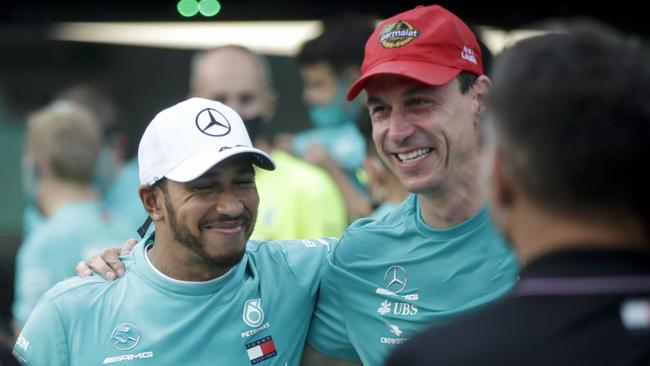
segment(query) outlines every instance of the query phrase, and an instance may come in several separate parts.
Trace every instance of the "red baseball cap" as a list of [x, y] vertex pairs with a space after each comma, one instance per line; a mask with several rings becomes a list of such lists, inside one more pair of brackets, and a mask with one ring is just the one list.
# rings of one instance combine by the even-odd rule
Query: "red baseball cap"
[[377, 75], [393, 75], [407, 77], [431, 85], [443, 85], [449, 82], [463, 70], [479, 75], [483, 74], [481, 50], [474, 34], [462, 20], [447, 10], [437, 5], [431, 6], [420, 6], [387, 19], [378, 26], [366, 43], [364, 59], [361, 69], [361, 76], [350, 88], [347, 95], [348, 100], [354, 99], [365, 86], [366, 81], [371, 77]]

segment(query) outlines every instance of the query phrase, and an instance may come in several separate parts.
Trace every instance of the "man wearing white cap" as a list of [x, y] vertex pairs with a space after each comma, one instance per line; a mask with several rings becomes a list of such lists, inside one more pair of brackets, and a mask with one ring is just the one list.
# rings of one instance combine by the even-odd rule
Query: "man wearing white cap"
[[126, 275], [115, 282], [106, 282], [97, 276], [87, 279], [77, 278], [60, 283], [45, 294], [28, 320], [14, 348], [14, 354], [20, 361], [32, 365], [71, 365], [110, 364], [134, 360], [140, 365], [214, 364], [235, 365], [255, 364], [265, 360], [265, 365], [298, 365], [315, 301], [321, 269], [329, 248], [328, 241], [247, 242], [255, 222], [259, 200], [255, 184], [253, 164], [270, 171], [275, 167], [269, 156], [252, 145], [241, 118], [230, 108], [220, 103], [198, 98], [193, 98], [160, 112], [147, 127], [139, 146], [140, 186], [139, 194], [150, 220], [155, 221], [155, 230], [139, 242], [125, 261]]

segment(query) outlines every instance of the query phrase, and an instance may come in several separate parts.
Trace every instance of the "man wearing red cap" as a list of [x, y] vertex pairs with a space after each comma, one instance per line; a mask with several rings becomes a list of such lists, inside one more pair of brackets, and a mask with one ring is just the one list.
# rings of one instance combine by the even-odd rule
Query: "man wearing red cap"
[[389, 351], [429, 325], [445, 322], [456, 316], [496, 299], [513, 285], [518, 265], [516, 257], [495, 230], [489, 218], [486, 196], [480, 179], [481, 163], [479, 128], [479, 115], [490, 87], [490, 81], [483, 73], [481, 53], [476, 37], [458, 17], [437, 5], [412, 9], [385, 20], [367, 41], [361, 77], [350, 88], [347, 96], [350, 101], [365, 88], [373, 129], [373, 137], [378, 153], [411, 194], [397, 209], [377, 220], [359, 220], [350, 226], [331, 255], [328, 269], [321, 280], [319, 303], [312, 322], [304, 361], [318, 360], [323, 364], [334, 362], [330, 357], [371, 365], [380, 365]]

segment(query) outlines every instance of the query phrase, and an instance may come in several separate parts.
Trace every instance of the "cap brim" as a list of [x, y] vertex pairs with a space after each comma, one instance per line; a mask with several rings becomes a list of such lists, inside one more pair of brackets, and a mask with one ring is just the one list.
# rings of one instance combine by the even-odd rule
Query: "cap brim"
[[214, 166], [228, 158], [238, 155], [249, 155], [252, 159], [252, 163], [263, 169], [270, 170], [275, 170], [275, 165], [270, 156], [264, 152], [253, 147], [234, 147], [227, 150], [219, 152], [212, 149], [207, 150], [200, 153], [196, 154], [183, 162], [166, 174], [165, 177], [173, 181], [184, 183], [198, 178]]
[[462, 70], [458, 69], [419, 61], [394, 60], [381, 63], [371, 68], [363, 74], [363, 76], [353, 83], [349, 89], [347, 95], [347, 101], [353, 100], [365, 87], [367, 80], [373, 76], [386, 75], [406, 77], [430, 85], [437, 86], [446, 84], [459, 74]]

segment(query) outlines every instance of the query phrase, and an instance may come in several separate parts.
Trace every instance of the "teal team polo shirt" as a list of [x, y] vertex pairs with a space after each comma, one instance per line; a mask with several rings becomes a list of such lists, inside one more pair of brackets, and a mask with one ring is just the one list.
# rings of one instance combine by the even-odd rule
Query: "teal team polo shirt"
[[13, 315], [18, 324], [22, 326], [25, 322], [29, 314], [43, 294], [58, 282], [75, 275], [74, 267], [79, 261], [87, 259], [91, 255], [99, 252], [102, 248], [124, 242], [124, 238], [132, 237], [132, 232], [123, 224], [119, 221], [109, 218], [97, 202], [77, 202], [68, 204], [56, 210], [53, 216], [42, 222], [21, 245], [18, 251], [16, 261], [15, 296], [13, 307]]
[[295, 134], [292, 140], [292, 148], [295, 153], [300, 156], [304, 156], [310, 145], [315, 143], [320, 144], [324, 147], [333, 160], [349, 174], [353, 174], [362, 166], [365, 155], [366, 148], [365, 141], [354, 122], [348, 120], [347, 122], [330, 126], [322, 126], [306, 130]]
[[46, 293], [28, 320], [14, 348], [15, 355], [30, 365], [253, 365], [299, 365], [301, 355], [314, 306], [319, 282], [331, 241], [321, 240], [270, 242], [249, 241], [243, 260], [222, 277], [206, 282], [188, 282], [171, 279], [156, 270], [146, 258], [146, 250], [153, 240], [152, 235], [138, 244], [125, 262], [126, 275], [113, 282], [106, 282], [96, 276], [86, 279], [76, 278], [62, 282]]
[[433, 229], [423, 222], [416, 196], [411, 194], [399, 207], [377, 220], [361, 219], [350, 226], [331, 255], [328, 269], [323, 275], [318, 305], [311, 326], [308, 341], [313, 348], [326, 355], [362, 362], [366, 365], [381, 365], [392, 348], [406, 341], [409, 337], [431, 325], [446, 321], [459, 314], [491, 301], [506, 292], [515, 281], [518, 265], [516, 256], [495, 231], [486, 208], [459, 225], [444, 229]]

